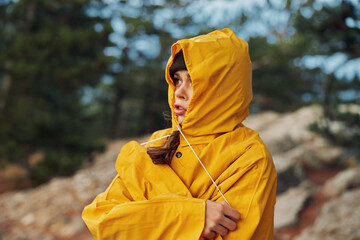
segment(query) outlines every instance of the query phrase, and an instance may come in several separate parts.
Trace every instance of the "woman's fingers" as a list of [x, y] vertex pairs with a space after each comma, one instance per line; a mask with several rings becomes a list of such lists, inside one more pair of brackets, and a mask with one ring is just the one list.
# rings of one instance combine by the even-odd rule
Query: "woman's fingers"
[[225, 227], [221, 225], [217, 224], [219, 225], [217, 225], [214, 227], [214, 231], [222, 236], [224, 236], [228, 234], [229, 230]]
[[224, 206], [223, 211], [224, 215], [226, 216], [234, 221], [238, 221], [240, 218], [240, 214], [237, 210], [233, 208], [228, 204], [224, 202], [222, 202], [220, 203]]
[[212, 239], [216, 238], [217, 234], [216, 232], [212, 231], [204, 231], [201, 236], [207, 239]]
[[236, 222], [229, 218], [225, 216], [224, 215], [220, 223], [222, 226], [231, 231], [235, 230], [237, 225]]
[[205, 221], [205, 225], [203, 231], [202, 236], [206, 238], [215, 238], [218, 233], [223, 236], [227, 235], [231, 231], [236, 230], [236, 223], [240, 218], [240, 213], [225, 202], [215, 202], [208, 200], [206, 202]]

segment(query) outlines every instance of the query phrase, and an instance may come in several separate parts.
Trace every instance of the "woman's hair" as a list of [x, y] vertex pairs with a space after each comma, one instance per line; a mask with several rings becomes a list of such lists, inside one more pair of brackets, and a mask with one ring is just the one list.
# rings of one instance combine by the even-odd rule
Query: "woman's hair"
[[163, 146], [157, 147], [148, 147], [147, 152], [154, 164], [168, 164], [170, 165], [172, 158], [175, 152], [179, 145], [180, 141], [180, 132], [178, 131], [174, 131], [164, 143]]
[[[154, 164], [168, 164], [170, 165], [174, 154], [180, 143], [180, 132], [178, 131], [174, 131], [170, 136], [164, 143], [163, 146], [157, 147], [148, 147], [147, 152]], [[174, 57], [173, 63], [171, 67], [170, 68], [170, 74], [174, 82], [174, 74], [179, 70], [187, 70], [187, 66], [186, 66], [182, 50], [181, 51], [177, 53]], [[171, 114], [164, 113], [163, 116], [164, 114], [165, 119], [167, 119], [171, 121]]]

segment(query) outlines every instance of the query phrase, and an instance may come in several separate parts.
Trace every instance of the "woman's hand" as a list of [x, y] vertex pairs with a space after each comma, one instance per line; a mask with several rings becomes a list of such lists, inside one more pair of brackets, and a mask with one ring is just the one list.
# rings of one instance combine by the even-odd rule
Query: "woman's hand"
[[216, 202], [208, 200], [206, 201], [205, 220], [205, 225], [201, 236], [205, 238], [215, 238], [219, 233], [222, 237], [226, 235], [231, 231], [236, 230], [236, 223], [240, 218], [240, 213], [225, 202]]

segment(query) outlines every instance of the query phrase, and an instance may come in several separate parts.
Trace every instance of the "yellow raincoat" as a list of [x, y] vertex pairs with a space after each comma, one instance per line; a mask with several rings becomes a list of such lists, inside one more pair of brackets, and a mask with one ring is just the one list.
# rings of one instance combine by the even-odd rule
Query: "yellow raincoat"
[[[192, 80], [193, 93], [182, 127], [182, 131], [232, 207], [240, 211], [241, 217], [237, 224], [237, 229], [228, 234], [225, 239], [273, 239], [273, 219], [277, 178], [271, 155], [256, 132], [241, 124], [249, 113], [248, 106], [252, 98], [251, 75], [251, 63], [248, 52], [248, 44], [236, 36], [231, 29], [223, 29], [193, 38], [178, 41], [172, 47], [166, 70], [166, 79], [169, 86], [169, 104], [172, 111], [172, 129], [166, 129], [154, 133], [150, 139], [156, 139], [177, 130], [178, 123], [174, 111], [174, 85], [169, 73], [175, 54], [182, 49], [187, 67]], [[205, 216], [205, 200], [224, 201], [224, 200], [181, 135], [178, 150], [181, 154], [174, 154], [171, 165], [154, 165], [146, 152], [146, 148], [133, 141], [122, 147], [115, 166], [118, 174], [104, 193], [99, 194], [91, 204], [85, 207], [82, 216], [95, 239], [174, 239], [183, 240], [199, 239], [204, 226]], [[165, 141], [163, 139], [149, 144], [159, 146]], [[218, 235], [217, 239], [223, 239]]]

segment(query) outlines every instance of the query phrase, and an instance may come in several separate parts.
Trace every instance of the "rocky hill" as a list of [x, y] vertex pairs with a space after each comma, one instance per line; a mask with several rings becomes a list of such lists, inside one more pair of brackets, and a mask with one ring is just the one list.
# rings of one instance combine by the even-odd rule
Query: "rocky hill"
[[[262, 113], [248, 118], [244, 124], [258, 131], [273, 155], [278, 174], [277, 202], [275, 212], [275, 239], [282, 240], [292, 239], [301, 240], [333, 239], [350, 240], [360, 239], [360, 172], [358, 151], [333, 146], [320, 136], [308, 130], [308, 125], [318, 119], [322, 111], [316, 106], [302, 108], [295, 112], [282, 115], [270, 112]], [[80, 240], [93, 239], [81, 218], [83, 207], [93, 200], [96, 195], [105, 190], [116, 173], [114, 167], [116, 157], [126, 140], [110, 142], [105, 153], [98, 156], [93, 164], [77, 172], [74, 176], [67, 178], [55, 178], [48, 183], [36, 188], [14, 192], [8, 192], [0, 195], [0, 240], [23, 240], [27, 239], [58, 240], [76, 239]], [[137, 139], [143, 141], [147, 138]]]

